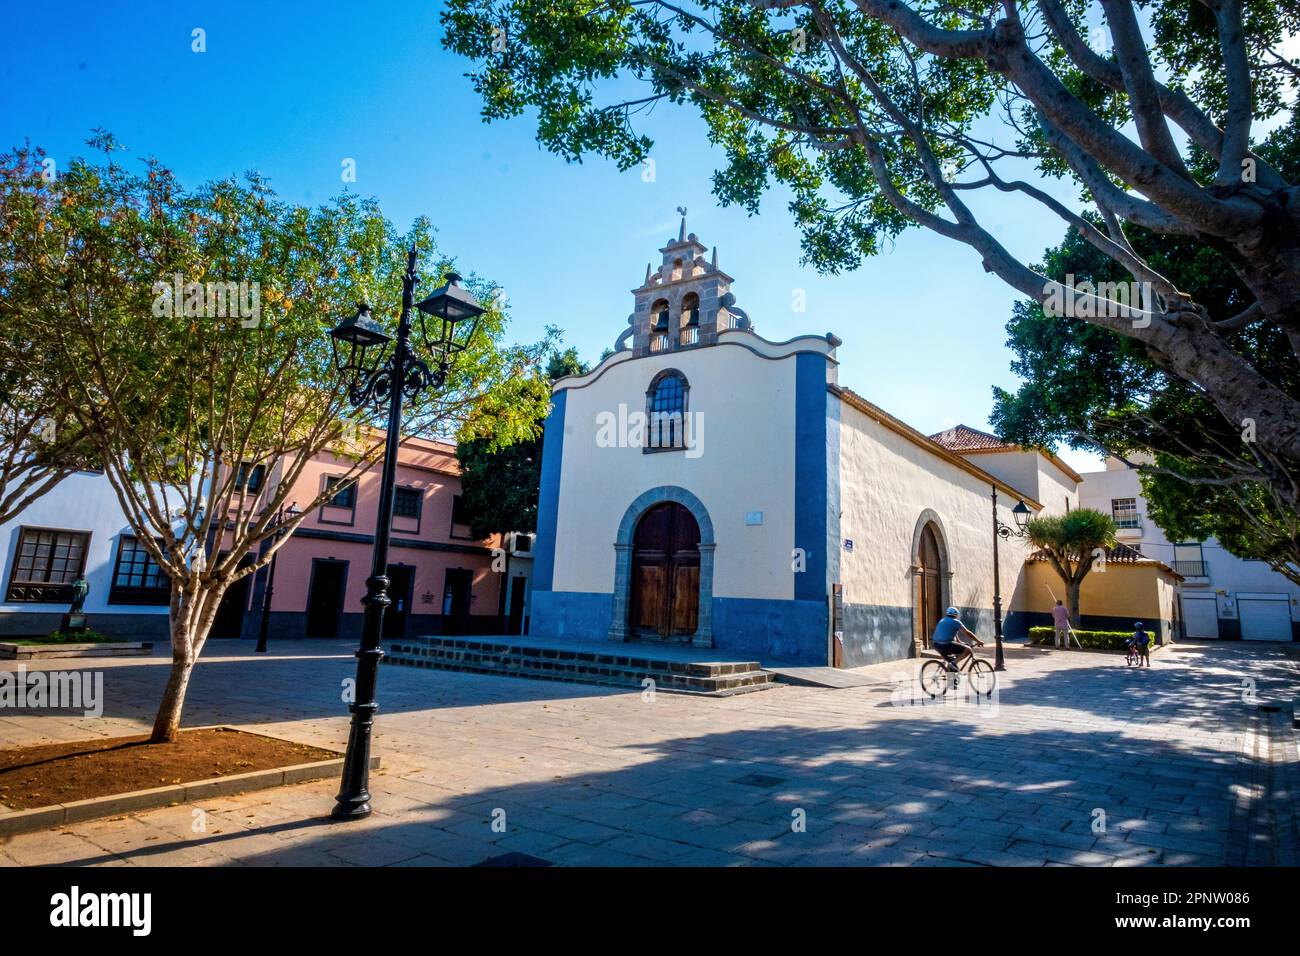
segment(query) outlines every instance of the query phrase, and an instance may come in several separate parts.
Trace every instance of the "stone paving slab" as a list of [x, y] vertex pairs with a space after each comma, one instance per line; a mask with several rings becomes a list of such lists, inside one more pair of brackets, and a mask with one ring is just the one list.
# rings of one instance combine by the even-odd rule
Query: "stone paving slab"
[[[1186, 865], [1237, 862], [1292, 864], [1296, 857], [1296, 743], [1289, 713], [1264, 720], [1258, 703], [1293, 699], [1300, 684], [1292, 645], [1226, 643], [1177, 645], [1140, 672], [1102, 655], [1049, 653], [1010, 646], [995, 702], [914, 706], [908, 688], [916, 662], [874, 666], [874, 684], [830, 690], [792, 685], [779, 694], [708, 700], [577, 686], [436, 671], [385, 669], [380, 676], [376, 750], [385, 763], [371, 779], [374, 815], [343, 825], [327, 819], [338, 781], [324, 780], [235, 796], [214, 794], [179, 805], [12, 837], [0, 845], [1, 865], [465, 866], [514, 852], [569, 866], [932, 865]], [[279, 643], [267, 656], [251, 654], [251, 642], [210, 642], [192, 682], [185, 724], [229, 723], [339, 750], [346, 744], [347, 715], [340, 691], [355, 667], [351, 646], [332, 641]], [[103, 670], [106, 701], [104, 717], [0, 710], [0, 747], [138, 733], [147, 729], [167, 674], [166, 657], [46, 662], [42, 668]], [[1245, 678], [1254, 680], [1257, 698], [1242, 695]]]

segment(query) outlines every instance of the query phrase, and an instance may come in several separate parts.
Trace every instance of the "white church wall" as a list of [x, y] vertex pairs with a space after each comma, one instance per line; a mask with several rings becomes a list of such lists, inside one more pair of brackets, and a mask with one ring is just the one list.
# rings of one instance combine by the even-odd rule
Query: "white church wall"
[[[840, 404], [840, 574], [846, 607], [846, 662], [847, 666], [905, 657], [913, 637], [913, 541], [921, 515], [928, 510], [939, 517], [950, 572], [948, 602], [963, 609], [963, 619], [984, 637], [992, 637], [992, 524], [990, 483], [930, 452], [848, 404]], [[1023, 548], [1015, 542], [1001, 546], [999, 563], [1005, 604], [1015, 591], [1024, 557]], [[998, 516], [1004, 523], [1015, 525], [1010, 509], [1017, 502], [1002, 491]], [[852, 552], [844, 548], [843, 539], [853, 540]]]
[[[717, 543], [713, 583], [713, 596], [789, 600], [794, 596], [790, 554], [794, 545], [795, 356], [776, 359], [759, 357], [745, 347], [728, 342], [706, 349], [677, 351], [609, 365], [575, 381], [592, 384], [566, 388], [565, 434], [558, 508], [553, 591], [609, 593], [614, 589], [615, 535], [628, 507], [643, 491], [667, 485], [683, 487], [698, 497], [710, 515]], [[599, 447], [598, 418], [603, 412], [618, 417], [620, 403], [630, 412], [645, 412], [647, 386], [658, 372], [671, 367], [682, 372], [690, 386], [686, 410], [697, 426], [698, 448], [686, 451], [646, 452], [638, 447]]]

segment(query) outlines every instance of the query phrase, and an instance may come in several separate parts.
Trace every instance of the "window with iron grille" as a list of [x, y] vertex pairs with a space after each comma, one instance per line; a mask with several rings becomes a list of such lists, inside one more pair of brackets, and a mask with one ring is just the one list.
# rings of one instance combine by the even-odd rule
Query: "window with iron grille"
[[120, 539], [108, 604], [156, 605], [167, 605], [170, 598], [170, 579], [166, 576], [140, 541], [132, 536], [123, 535]]
[[23, 527], [20, 532], [6, 599], [16, 602], [64, 603], [72, 600], [72, 583], [83, 574], [90, 532]]
[[327, 502], [328, 506], [333, 507], [351, 509], [355, 507], [356, 486], [354, 481], [343, 486], [345, 479], [340, 477], [326, 477], [326, 492], [334, 492]]
[[1118, 528], [1140, 528], [1140, 522], [1138, 514], [1136, 498], [1118, 498], [1112, 500], [1112, 515]]
[[683, 428], [688, 386], [684, 377], [674, 370], [660, 375], [652, 385], [648, 400], [649, 435], [647, 445], [651, 448], [684, 448], [684, 435]]
[[394, 517], [409, 518], [418, 520], [421, 516], [422, 494], [421, 489], [397, 487], [395, 493], [393, 511]]

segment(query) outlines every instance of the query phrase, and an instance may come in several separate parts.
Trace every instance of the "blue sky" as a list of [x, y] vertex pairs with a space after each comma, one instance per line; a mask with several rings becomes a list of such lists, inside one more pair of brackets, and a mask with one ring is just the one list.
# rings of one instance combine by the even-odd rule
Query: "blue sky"
[[[262, 171], [285, 200], [312, 204], [342, 192], [342, 161], [356, 162], [354, 191], [378, 197], [387, 216], [404, 229], [420, 213], [436, 223], [442, 250], [455, 256], [462, 271], [488, 276], [508, 292], [514, 338], [534, 341], [550, 323], [591, 362], [614, 341], [632, 308], [631, 290], [677, 226], [676, 206], [689, 207], [688, 227], [719, 252], [719, 265], [736, 279], [733, 289], [760, 334], [773, 340], [832, 330], [842, 338], [840, 381], [928, 434], [959, 422], [986, 428], [993, 384], [1014, 388], [1004, 328], [1015, 294], [985, 271], [969, 248], [917, 229], [851, 274], [824, 277], [800, 265], [799, 239], [780, 195], [770, 195], [758, 217], [717, 206], [708, 188], [719, 159], [709, 146], [701, 123], [686, 109], [659, 108], [644, 126], [656, 141], [654, 182], [595, 157], [573, 166], [537, 147], [528, 117], [486, 126], [465, 73], [470, 64], [441, 50], [437, 5], [399, 0], [381, 6], [320, 0], [313, 3], [128, 3], [102, 2], [11, 5], [0, 63], [0, 146], [31, 140], [57, 159], [78, 154], [95, 126], [111, 130], [133, 153], [155, 155], [190, 184], [251, 169]], [[971, 203], [1001, 241], [1031, 262], [1061, 237], [1062, 225], [1038, 210], [995, 195]], [[1097, 468], [1097, 459], [1065, 450], [1061, 455], [1079, 469]], [[191, 52], [193, 29], [206, 30], [206, 53]], [[806, 312], [792, 309], [798, 289], [804, 290]]]

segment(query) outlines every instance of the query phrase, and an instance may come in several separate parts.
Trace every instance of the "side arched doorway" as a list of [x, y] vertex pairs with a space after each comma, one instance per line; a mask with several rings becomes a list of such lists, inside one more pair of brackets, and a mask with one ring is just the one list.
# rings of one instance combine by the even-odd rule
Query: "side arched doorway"
[[922, 512], [915, 526], [912, 540], [911, 561], [913, 580], [913, 641], [916, 654], [930, 646], [930, 640], [935, 628], [947, 607], [951, 604], [951, 583], [953, 575], [947, 541], [942, 521], [934, 511], [927, 509]]
[[700, 529], [693, 515], [680, 503], [668, 501], [653, 506], [643, 514], [637, 524], [632, 543], [631, 591], [629, 605], [629, 636], [641, 640], [690, 641], [698, 626], [700, 569]]
[[921, 625], [922, 647], [928, 647], [933, 633], [945, 609], [943, 603], [943, 570], [937, 536], [932, 525], [927, 524], [922, 530], [918, 556], [918, 579], [920, 586], [918, 608]]

